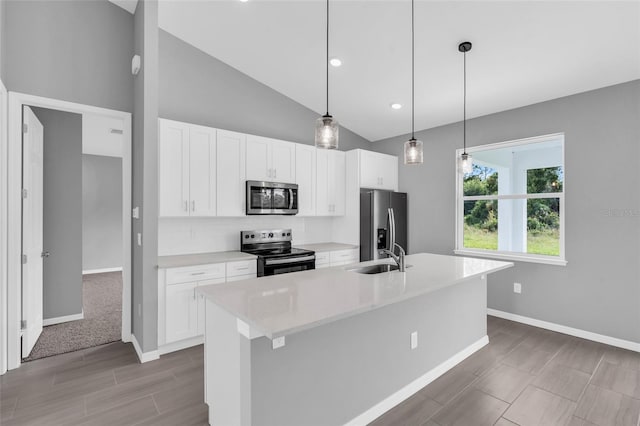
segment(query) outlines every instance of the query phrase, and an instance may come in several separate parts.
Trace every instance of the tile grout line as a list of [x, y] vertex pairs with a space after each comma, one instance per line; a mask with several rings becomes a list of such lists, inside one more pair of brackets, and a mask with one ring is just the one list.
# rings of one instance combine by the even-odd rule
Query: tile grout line
[[590, 386], [591, 382], [597, 371], [604, 359], [605, 353], [603, 352], [586, 385], [580, 395], [576, 403], [576, 408], [574, 411], [573, 416], [580, 418], [586, 421], [588, 420], [583, 418], [576, 415], [577, 409], [584, 396], [588, 387]]

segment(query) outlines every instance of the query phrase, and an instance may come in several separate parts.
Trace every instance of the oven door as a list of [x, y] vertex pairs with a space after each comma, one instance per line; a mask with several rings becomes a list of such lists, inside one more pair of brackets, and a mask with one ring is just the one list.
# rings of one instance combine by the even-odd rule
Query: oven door
[[281, 257], [275, 258], [260, 258], [258, 264], [258, 277], [267, 276], [315, 269], [315, 254], [308, 255], [297, 257], [289, 257], [285, 258]]

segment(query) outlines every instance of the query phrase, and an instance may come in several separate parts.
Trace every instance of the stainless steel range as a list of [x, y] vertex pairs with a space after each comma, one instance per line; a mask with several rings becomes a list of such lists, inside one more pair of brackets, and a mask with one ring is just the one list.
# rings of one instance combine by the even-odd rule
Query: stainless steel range
[[259, 277], [315, 269], [315, 251], [293, 248], [291, 247], [292, 235], [291, 229], [279, 229], [277, 230], [264, 230], [242, 231], [240, 235], [241, 241], [241, 251], [252, 254], [257, 255], [257, 276]]

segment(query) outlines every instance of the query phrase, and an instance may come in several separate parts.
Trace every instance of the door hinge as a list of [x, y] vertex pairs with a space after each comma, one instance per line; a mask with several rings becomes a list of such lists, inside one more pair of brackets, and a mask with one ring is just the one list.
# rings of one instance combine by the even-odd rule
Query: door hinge
[[28, 194], [28, 190], [26, 189], [22, 189], [22, 198], [25, 199], [27, 198]]
[[27, 328], [27, 321], [25, 320], [21, 320], [21, 330], [26, 330]]
[[28, 133], [28, 126], [25, 122], [23, 125], [23, 133]]
[[22, 256], [22, 264], [26, 264], [27, 262], [27, 256], [28, 255], [24, 254]]

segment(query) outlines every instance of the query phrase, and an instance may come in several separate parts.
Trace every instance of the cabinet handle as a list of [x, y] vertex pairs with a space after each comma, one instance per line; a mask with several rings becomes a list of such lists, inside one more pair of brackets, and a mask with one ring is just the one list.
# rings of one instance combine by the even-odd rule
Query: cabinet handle
[[250, 268], [247, 266], [243, 267], [237, 267], [234, 269], [239, 270], [247, 270]]
[[196, 300], [196, 291], [194, 287], [193, 292], [193, 299]]
[[196, 212], [195, 211], [195, 200], [192, 200], [191, 205], [192, 203], [192, 211]]
[[185, 200], [184, 203], [184, 209], [187, 213], [188, 211], [188, 201]]
[[206, 273], [204, 272], [197, 272], [195, 273], [191, 273], [190, 275], [194, 276], [203, 275]]
[[267, 176], [271, 178], [272, 176], [272, 169], [268, 169]]
[[273, 169], [273, 177], [276, 178], [277, 178], [277, 169]]

